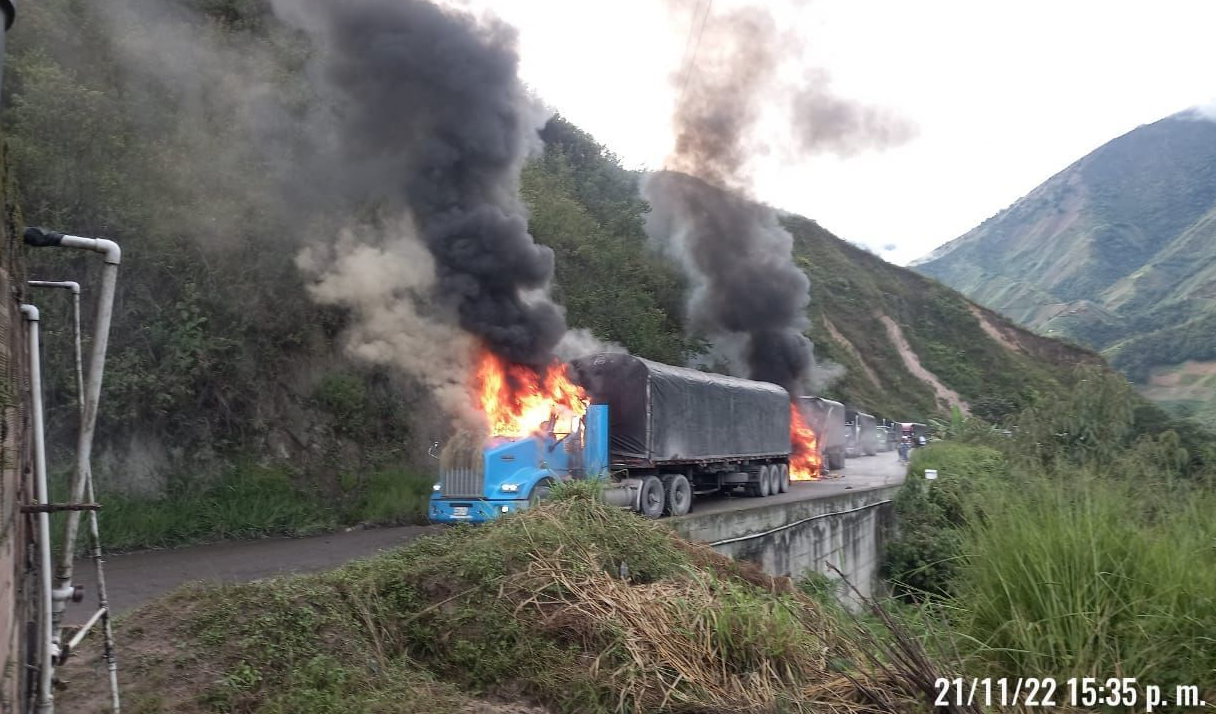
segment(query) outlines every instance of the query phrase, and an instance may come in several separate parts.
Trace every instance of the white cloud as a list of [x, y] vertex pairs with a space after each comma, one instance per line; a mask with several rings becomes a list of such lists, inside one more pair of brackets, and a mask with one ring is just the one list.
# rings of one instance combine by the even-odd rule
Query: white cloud
[[1195, 116], [1209, 120], [1216, 121], [1216, 99], [1213, 99], [1210, 103], [1193, 107], [1191, 111]]

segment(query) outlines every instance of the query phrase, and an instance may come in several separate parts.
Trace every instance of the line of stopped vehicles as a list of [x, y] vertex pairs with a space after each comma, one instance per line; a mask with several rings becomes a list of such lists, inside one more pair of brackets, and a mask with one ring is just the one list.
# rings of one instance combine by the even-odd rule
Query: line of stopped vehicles
[[455, 436], [437, 455], [441, 472], [429, 502], [429, 519], [441, 523], [481, 523], [531, 506], [546, 498], [555, 484], [572, 479], [597, 479], [603, 482], [606, 502], [654, 518], [686, 515], [699, 495], [729, 493], [761, 498], [788, 491], [791, 479], [791, 420], [794, 407], [817, 436], [821, 469], [816, 478], [844, 468], [846, 457], [869, 456], [896, 449], [904, 436], [914, 445], [929, 435], [926, 424], [886, 421], [822, 397], [800, 397], [792, 408], [788, 391], [777, 385], [657, 363], [627, 354], [607, 353], [579, 358], [567, 363], [567, 372], [591, 399], [584, 415], [551, 420], [543, 430], [517, 437]]

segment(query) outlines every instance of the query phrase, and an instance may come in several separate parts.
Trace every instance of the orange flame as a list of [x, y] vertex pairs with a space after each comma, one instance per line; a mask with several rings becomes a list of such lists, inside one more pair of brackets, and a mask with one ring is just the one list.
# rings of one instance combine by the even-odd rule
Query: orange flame
[[790, 479], [794, 481], [807, 481], [816, 480], [821, 477], [822, 461], [817, 437], [813, 430], [807, 425], [800, 411], [795, 404], [791, 404], [791, 436]]
[[485, 349], [481, 352], [475, 379], [475, 388], [480, 408], [487, 418], [492, 436], [506, 436], [517, 437], [541, 431], [544, 423], [554, 419], [585, 415], [587, 396], [583, 390], [571, 382], [563, 365], [556, 361], [542, 370], [523, 365], [509, 363]]

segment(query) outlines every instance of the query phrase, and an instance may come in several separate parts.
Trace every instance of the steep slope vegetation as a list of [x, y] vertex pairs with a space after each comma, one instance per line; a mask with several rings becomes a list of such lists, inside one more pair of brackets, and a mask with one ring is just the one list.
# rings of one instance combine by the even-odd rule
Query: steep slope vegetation
[[[397, 373], [356, 362], [343, 352], [344, 311], [311, 303], [294, 261], [300, 245], [291, 241], [255, 165], [239, 175], [212, 176], [201, 150], [233, 150], [224, 103], [200, 113], [186, 99], [141, 85], [115, 61], [111, 37], [81, 19], [82, 5], [71, 0], [51, 0], [29, 7], [9, 68], [7, 121], [28, 222], [121, 240], [125, 257], [101, 418], [99, 474], [104, 487], [144, 496], [187, 493], [189, 502], [210, 503], [192, 491], [198, 485], [269, 472], [271, 484], [289, 483], [345, 520], [361, 518], [384, 469], [431, 470], [425, 446], [447, 437], [423, 391]], [[996, 418], [1052, 389], [1067, 365], [1096, 360], [1094, 354], [1026, 333], [934, 281], [882, 261], [799, 216], [785, 216], [799, 265], [812, 277], [811, 336], [826, 367], [825, 393], [897, 419], [922, 419], [947, 405], [915, 370], [918, 365], [975, 412]], [[569, 323], [651, 359], [680, 363], [703, 353], [703, 343], [682, 329], [685, 286], [678, 270], [649, 247], [643, 227], [648, 206], [638, 198], [637, 177], [585, 133], [558, 117], [543, 129], [544, 153], [525, 168], [522, 183], [533, 235], [557, 253], [555, 296], [567, 308]], [[281, 80], [289, 87], [301, 70], [296, 40], [274, 32], [258, 1], [178, 0], [207, 14], [199, 29], [230, 45], [256, 41], [282, 64]], [[74, 409], [64, 316], [67, 306], [46, 298], [51, 433], [71, 438]], [[33, 278], [62, 278], [83, 273], [91, 264], [45, 251], [31, 254]]]
[[1216, 414], [1216, 394], [1206, 382], [1188, 378], [1200, 369], [1185, 363], [1216, 361], [1216, 342], [1209, 327], [1216, 304], [1216, 123], [1185, 112], [1142, 127], [1114, 140], [1070, 166], [988, 221], [930, 255], [915, 268], [1044, 334], [1068, 337], [1101, 350], [1137, 383], [1188, 381], [1193, 389], [1167, 392], [1150, 389], [1148, 393], [1171, 403], [1185, 402], [1209, 414]]

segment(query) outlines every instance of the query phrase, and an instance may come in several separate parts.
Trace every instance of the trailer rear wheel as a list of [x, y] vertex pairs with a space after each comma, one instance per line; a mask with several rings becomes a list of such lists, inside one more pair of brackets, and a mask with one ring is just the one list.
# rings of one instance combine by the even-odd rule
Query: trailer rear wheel
[[640, 488], [638, 510], [641, 514], [650, 519], [658, 519], [663, 513], [665, 503], [665, 496], [662, 482], [656, 476], [649, 476], [644, 479]]
[[767, 465], [761, 465], [758, 476], [758, 493], [759, 497], [766, 497], [770, 495], [771, 489], [771, 484], [770, 467]]
[[692, 502], [692, 490], [687, 478], [681, 474], [663, 476], [662, 481], [666, 497], [665, 502], [664, 515], [679, 516], [685, 515], [690, 511]]
[[780, 476], [779, 483], [780, 481], [779, 493], [785, 493], [789, 491], [790, 483], [789, 468], [787, 464], [782, 464], [778, 467], [780, 471]]

